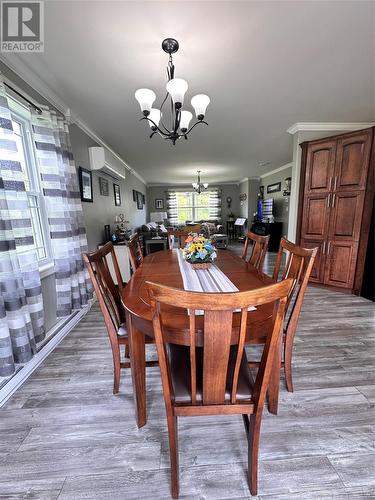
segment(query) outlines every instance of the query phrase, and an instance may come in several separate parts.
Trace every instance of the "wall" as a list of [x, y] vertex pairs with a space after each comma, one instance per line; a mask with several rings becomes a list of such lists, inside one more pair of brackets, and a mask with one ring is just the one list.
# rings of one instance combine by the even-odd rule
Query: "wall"
[[[289, 211], [290, 201], [290, 197], [284, 197], [283, 193], [285, 182], [284, 182], [287, 177], [292, 177], [292, 166], [270, 175], [265, 175], [261, 177], [261, 183], [264, 187], [264, 199], [272, 198], [274, 200], [273, 205], [273, 213], [276, 222], [282, 222], [282, 235], [287, 238], [288, 232]], [[267, 186], [281, 181], [281, 191], [274, 193], [267, 193]]]
[[257, 208], [257, 201], [259, 190], [259, 178], [249, 178], [242, 181], [239, 186], [240, 194], [247, 194], [247, 199], [243, 201], [241, 207], [240, 206], [241, 217], [245, 217], [247, 220], [246, 229], [250, 229], [253, 219], [253, 215]]
[[[235, 216], [240, 216], [239, 192], [239, 188], [237, 184], [223, 184], [221, 185], [212, 185], [211, 187], [220, 188], [222, 192], [222, 223], [225, 229], [229, 210], [227, 206], [226, 198], [229, 196], [232, 198], [231, 209]], [[147, 219], [149, 220], [150, 216], [150, 212], [155, 212], [159, 211], [155, 207], [155, 199], [164, 199], [164, 210], [159, 210], [165, 212], [167, 208], [166, 203], [166, 191], [176, 189], [190, 191], [192, 190], [191, 185], [165, 185], [163, 186], [148, 186], [147, 191], [148, 208]]]
[[[141, 192], [146, 195], [146, 188], [145, 184], [132, 174], [126, 171], [126, 179], [115, 180], [101, 172], [92, 172], [93, 192], [93, 202], [82, 202], [84, 216], [86, 228], [89, 251], [95, 250], [98, 244], [103, 242], [104, 238], [104, 225], [110, 224], [112, 232], [115, 228], [115, 216], [121, 213], [125, 214], [125, 219], [129, 221], [128, 229], [134, 229], [145, 223], [146, 218], [147, 208], [145, 205], [142, 210], [138, 210], [134, 201], [133, 203], [133, 189]], [[79, 165], [85, 168], [89, 168], [89, 155], [88, 148], [92, 146], [98, 146], [98, 144], [76, 125], [71, 125], [69, 128], [72, 147], [75, 163], [78, 170]], [[99, 177], [105, 177], [109, 183], [109, 196], [101, 196], [99, 186]], [[120, 186], [121, 200], [121, 206], [114, 206], [113, 186], [114, 182]]]

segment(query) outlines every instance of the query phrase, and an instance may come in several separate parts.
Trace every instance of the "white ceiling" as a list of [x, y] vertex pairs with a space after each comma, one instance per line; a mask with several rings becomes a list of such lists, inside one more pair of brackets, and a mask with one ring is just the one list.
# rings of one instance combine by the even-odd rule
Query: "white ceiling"
[[[45, 52], [41, 54], [23, 54], [22, 61], [36, 72], [70, 108], [117, 152], [126, 162], [150, 183], [173, 182], [191, 182], [197, 169], [202, 169], [204, 182], [237, 181], [248, 176], [258, 176], [290, 161], [292, 152], [292, 138], [285, 130], [295, 122], [369, 122], [374, 120], [374, 3], [362, 1], [289, 1], [263, 2], [209, 1], [136, 2], [98, 1], [45, 1]], [[212, 98], [207, 115], [209, 126], [196, 127], [188, 141], [179, 141], [175, 147], [159, 137], [148, 138], [150, 130], [146, 122], [139, 122], [140, 111], [133, 92], [140, 87], [151, 87], [158, 96], [157, 105], [164, 96], [167, 56], [161, 49], [161, 41], [168, 35], [180, 41], [180, 51], [175, 55], [176, 75], [185, 78], [189, 84], [187, 104], [195, 93], [206, 93]], [[259, 162], [271, 162], [265, 167], [259, 167]]]

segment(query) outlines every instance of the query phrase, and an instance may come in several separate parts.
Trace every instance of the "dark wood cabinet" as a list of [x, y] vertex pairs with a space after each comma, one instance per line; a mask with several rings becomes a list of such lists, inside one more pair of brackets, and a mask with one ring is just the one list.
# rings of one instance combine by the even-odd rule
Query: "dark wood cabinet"
[[334, 173], [336, 153], [336, 148], [337, 142], [333, 140], [316, 141], [308, 147], [306, 162], [306, 177], [305, 194], [324, 193], [329, 191]]
[[359, 294], [361, 288], [364, 260], [366, 252], [374, 191], [374, 127], [360, 131], [310, 142], [302, 143], [302, 161], [298, 234], [298, 242], [307, 248], [318, 247], [318, 251], [311, 277], [311, 282], [347, 289]]

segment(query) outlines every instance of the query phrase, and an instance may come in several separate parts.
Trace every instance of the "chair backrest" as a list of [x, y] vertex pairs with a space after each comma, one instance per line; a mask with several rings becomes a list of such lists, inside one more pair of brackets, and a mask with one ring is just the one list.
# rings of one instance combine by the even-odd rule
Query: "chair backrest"
[[168, 234], [168, 246], [170, 250], [174, 248], [174, 243], [176, 240], [178, 244], [178, 248], [183, 248], [185, 245], [185, 241], [189, 235], [189, 231], [180, 230], [172, 229], [174, 228], [170, 228], [167, 230]]
[[289, 313], [287, 329], [292, 325], [296, 326], [303, 301], [305, 292], [318, 249], [317, 247], [312, 249], [304, 248], [294, 244], [285, 238], [282, 238], [276, 260], [273, 274], [273, 278], [276, 282], [279, 278], [280, 270], [284, 252], [287, 252], [286, 263], [280, 280], [293, 279], [293, 284], [288, 297], [287, 306], [288, 310], [294, 296], [295, 299]]
[[247, 262], [255, 267], [260, 270], [264, 269], [263, 268], [264, 260], [267, 252], [269, 243], [270, 235], [266, 236], [261, 236], [250, 231], [247, 232], [243, 251], [242, 257], [246, 262], [249, 243], [250, 239], [253, 243], [251, 253]]
[[[169, 360], [166, 348], [167, 339], [163, 325], [165, 321], [164, 315], [169, 313], [163, 306], [167, 305], [176, 308], [189, 309], [190, 376], [191, 382], [191, 405], [210, 405], [236, 404], [238, 377], [244, 353], [244, 345], [247, 327], [248, 306], [258, 306], [271, 302], [275, 303], [273, 310], [273, 328], [268, 335], [261, 362], [254, 385], [252, 403], [263, 404], [267, 389], [276, 347], [281, 333], [287, 297], [292, 284], [291, 279], [285, 281], [252, 291], [223, 293], [207, 293], [186, 291], [147, 282], [152, 312], [153, 324], [165, 399], [172, 404], [174, 397], [173, 386], [171, 381]], [[198, 334], [195, 310], [204, 310], [202, 347], [203, 351], [202, 383], [202, 402], [197, 403], [197, 344]], [[231, 344], [237, 346], [234, 369], [231, 374], [230, 401], [226, 401], [227, 379]], [[233, 340], [233, 314], [236, 309], [240, 311], [240, 324], [237, 337]], [[181, 331], [181, 336], [185, 335], [185, 343], [187, 340], [185, 332]]]
[[129, 252], [129, 257], [131, 265], [132, 271], [134, 273], [138, 267], [142, 264], [143, 260], [143, 254], [139, 240], [139, 236], [135, 232], [131, 237], [127, 244]]
[[[124, 286], [112, 242], [108, 242], [102, 247], [96, 251], [91, 253], [83, 253], [83, 259], [87, 268], [101, 309], [109, 335], [114, 339], [117, 337], [117, 333], [120, 326], [125, 320], [125, 314], [121, 299], [121, 292]], [[112, 278], [108, 265], [108, 257], [112, 258], [113, 265], [115, 270], [118, 286], [116, 286]]]

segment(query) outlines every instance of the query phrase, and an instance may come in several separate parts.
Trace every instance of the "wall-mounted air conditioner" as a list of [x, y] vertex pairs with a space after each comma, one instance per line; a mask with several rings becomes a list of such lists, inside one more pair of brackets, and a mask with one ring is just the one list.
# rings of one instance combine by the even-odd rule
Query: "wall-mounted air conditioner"
[[111, 177], [115, 179], [125, 179], [125, 174], [126, 170], [124, 164], [113, 155], [110, 151], [103, 147], [89, 147], [89, 155], [90, 167], [92, 171], [100, 171]]

